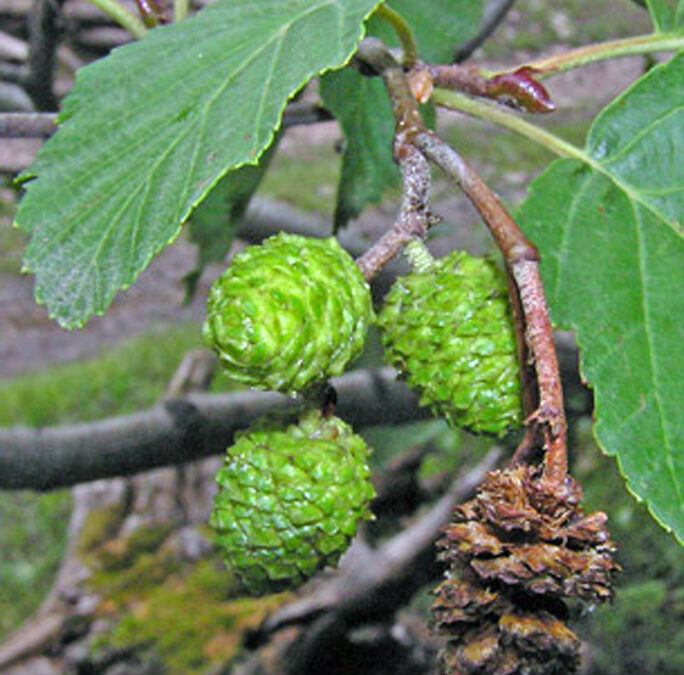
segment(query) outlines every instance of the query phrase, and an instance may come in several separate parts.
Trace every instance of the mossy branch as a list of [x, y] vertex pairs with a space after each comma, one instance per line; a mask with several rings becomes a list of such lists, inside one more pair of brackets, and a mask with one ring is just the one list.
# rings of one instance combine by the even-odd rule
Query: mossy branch
[[430, 224], [429, 206], [430, 176], [430, 167], [423, 154], [410, 144], [404, 144], [397, 148], [396, 155], [402, 171], [402, 201], [399, 216], [395, 225], [356, 261], [367, 281], [372, 279], [398, 254], [405, 245], [416, 238], [424, 237]]

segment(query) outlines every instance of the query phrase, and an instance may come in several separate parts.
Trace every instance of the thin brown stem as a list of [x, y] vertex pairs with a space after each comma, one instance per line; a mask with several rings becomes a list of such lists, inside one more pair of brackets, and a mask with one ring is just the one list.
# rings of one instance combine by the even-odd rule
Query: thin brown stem
[[517, 340], [518, 363], [520, 364], [520, 377], [522, 393], [523, 413], [525, 419], [536, 410], [538, 398], [535, 373], [530, 360], [530, 355], [525, 336], [525, 319], [519, 291], [515, 280], [509, 267], [506, 267], [507, 284], [511, 301], [512, 316]]
[[378, 240], [370, 249], [356, 260], [367, 281], [373, 279], [399, 252], [411, 239], [425, 236], [430, 223], [429, 200], [431, 182], [430, 167], [423, 154], [412, 145], [411, 139], [414, 134], [426, 129], [404, 71], [380, 40], [367, 38], [360, 43], [357, 59], [365, 67], [382, 75], [386, 88], [389, 93], [394, 114], [397, 121], [394, 149], [394, 156], [402, 171], [402, 202], [399, 216], [395, 225]]
[[408, 80], [403, 69], [381, 41], [375, 38], [366, 38], [360, 42], [356, 57], [358, 61], [368, 67], [374, 72], [381, 75], [389, 94], [395, 118], [397, 122], [396, 134], [403, 137], [410, 142], [412, 134], [426, 129]]
[[563, 405], [563, 398], [559, 368], [552, 333], [552, 328], [545, 297], [538, 261], [521, 260], [509, 264], [521, 296], [521, 303], [524, 309], [526, 326], [526, 341], [530, 348], [535, 367], [539, 392], [539, 407], [528, 419], [528, 423], [539, 426], [544, 434], [545, 458], [545, 478], [551, 483], [561, 483], [567, 474], [567, 453], [566, 438], [567, 428]]
[[490, 99], [515, 109], [535, 114], [553, 112], [555, 108], [548, 91], [537, 79], [539, 73], [534, 68], [523, 66], [512, 72], [490, 73], [478, 67], [455, 65], [432, 65], [419, 67], [417, 70], [428, 73], [434, 87]]
[[496, 196], [479, 176], [454, 149], [432, 132], [426, 131], [414, 135], [413, 142], [420, 150], [462, 188], [477, 209], [490, 230], [506, 261], [511, 261], [523, 258], [538, 260], [538, 254], [535, 247], [526, 238]]
[[423, 66], [431, 76], [434, 86], [452, 91], [459, 91], [474, 96], [487, 97], [487, 92], [488, 80], [484, 71], [479, 67], [454, 64], [455, 65], [429, 65]]
[[404, 143], [394, 151], [402, 172], [402, 202], [398, 219], [394, 226], [381, 237], [375, 244], [356, 260], [366, 280], [370, 281], [395, 257], [407, 243], [416, 237], [424, 237], [430, 224], [429, 205], [430, 183], [430, 167], [423, 154], [410, 144]]

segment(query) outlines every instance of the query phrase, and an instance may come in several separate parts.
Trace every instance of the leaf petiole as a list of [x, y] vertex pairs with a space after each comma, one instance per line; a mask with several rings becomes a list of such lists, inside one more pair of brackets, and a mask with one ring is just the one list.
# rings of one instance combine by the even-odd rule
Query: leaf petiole
[[374, 15], [391, 25], [401, 43], [403, 50], [402, 66], [411, 67], [417, 63], [418, 59], [418, 51], [416, 41], [409, 25], [401, 14], [391, 8], [384, 3], [376, 9]]
[[591, 44], [523, 64], [538, 71], [538, 78], [549, 77], [569, 70], [605, 60], [634, 55], [642, 55], [664, 51], [676, 51], [684, 49], [684, 35], [680, 34], [655, 34], [643, 35]]
[[93, 5], [102, 11], [130, 33], [135, 39], [141, 39], [146, 34], [147, 29], [141, 20], [116, 0], [87, 0]]
[[452, 110], [464, 113], [482, 120], [488, 121], [515, 132], [535, 142], [562, 157], [578, 159], [586, 163], [593, 163], [583, 150], [548, 131], [499, 106], [471, 98], [461, 93], [438, 88], [434, 88], [431, 99], [435, 104]]
[[189, 12], [190, 4], [189, 0], [174, 0], [174, 21], [177, 22], [183, 20], [187, 16]]

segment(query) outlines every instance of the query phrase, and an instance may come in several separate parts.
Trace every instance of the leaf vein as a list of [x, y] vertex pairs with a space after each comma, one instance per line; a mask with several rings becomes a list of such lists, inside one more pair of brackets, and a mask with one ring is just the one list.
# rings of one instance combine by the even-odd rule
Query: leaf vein
[[578, 148], [576, 153], [574, 153], [574, 158], [585, 163], [597, 172], [602, 174], [608, 178], [617, 188], [626, 194], [630, 201], [637, 203], [672, 230], [679, 236], [684, 236], [684, 229], [678, 222], [670, 220], [666, 215], [659, 212], [656, 207], [640, 197], [640, 193], [632, 189], [631, 185], [622, 182], [618, 176], [611, 172], [602, 164], [595, 159], [588, 153], [584, 150]]
[[646, 255], [644, 237], [644, 223], [638, 211], [630, 201], [630, 206], [634, 215], [634, 219], [637, 237], [639, 268], [639, 281], [641, 289], [642, 310], [644, 319], [644, 330], [646, 338], [653, 398], [657, 411], [657, 416], [666, 455], [666, 463], [675, 491], [679, 505], [683, 505], [682, 490], [677, 480], [672, 451], [673, 447], [668, 432], [663, 413], [664, 408], [660, 395], [658, 384], [660, 377], [658, 370], [656, 351], [653, 343], [654, 335], [651, 315], [649, 308], [645, 261]]
[[559, 253], [557, 261], [558, 270], [556, 274], [556, 282], [554, 285], [554, 298], [557, 303], [560, 295], [563, 280], [562, 275], [562, 270], [570, 267], [562, 264], [568, 258], [570, 235], [573, 225], [574, 217], [579, 207], [580, 201], [588, 189], [593, 177], [590, 173], [587, 173], [578, 191], [572, 198], [568, 215], [567, 226], [563, 229], [558, 249]]
[[684, 110], [684, 104], [669, 109], [655, 118], [647, 125], [641, 128], [622, 148], [603, 163], [605, 165], [609, 165], [613, 163], [639, 143], [646, 135], [653, 132], [655, 128], [663, 122], [669, 117]]

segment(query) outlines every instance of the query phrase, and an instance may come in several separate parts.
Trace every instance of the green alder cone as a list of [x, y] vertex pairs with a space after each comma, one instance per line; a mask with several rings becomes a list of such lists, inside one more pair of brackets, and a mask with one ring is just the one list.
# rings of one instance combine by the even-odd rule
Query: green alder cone
[[336, 417], [323, 418], [318, 411], [310, 411], [296, 423], [284, 429], [276, 422], [268, 421], [242, 434], [228, 451], [223, 466], [216, 477], [219, 487], [210, 520], [222, 555], [226, 563], [250, 593], [257, 595], [285, 590], [299, 585], [328, 565], [335, 565], [355, 534], [361, 521], [372, 517], [368, 504], [375, 494], [370, 480], [369, 449], [361, 437], [353, 433], [351, 427]]
[[505, 276], [492, 261], [471, 256], [463, 252], [454, 252], [446, 257], [432, 262], [428, 270], [413, 273], [398, 279], [387, 296], [379, 318], [387, 360], [405, 376], [410, 386], [421, 392], [421, 405], [429, 405], [453, 426], [464, 427], [474, 432], [502, 435], [510, 428], [521, 424], [521, 397], [515, 332], [511, 316]]
[[334, 238], [316, 239], [282, 233], [266, 240], [262, 245], [249, 247], [235, 257], [228, 269], [210, 289], [203, 333], [206, 342], [218, 355], [225, 371], [233, 378], [254, 387], [292, 393], [304, 390], [310, 385], [342, 373], [349, 362], [361, 352], [369, 324], [374, 318], [369, 287], [357, 265]]

